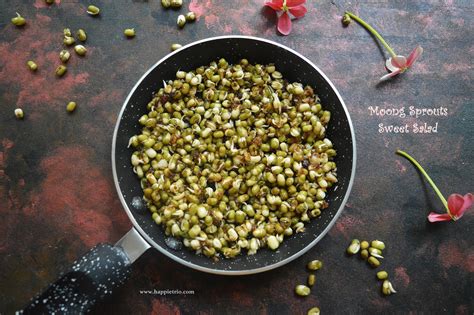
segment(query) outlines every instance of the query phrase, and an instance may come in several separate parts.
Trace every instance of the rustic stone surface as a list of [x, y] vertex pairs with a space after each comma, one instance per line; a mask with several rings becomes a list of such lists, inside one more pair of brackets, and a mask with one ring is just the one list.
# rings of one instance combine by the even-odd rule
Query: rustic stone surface
[[[112, 179], [110, 152], [115, 119], [128, 92], [145, 71], [168, 52], [171, 42], [185, 44], [202, 38], [226, 34], [244, 34], [272, 39], [299, 51], [319, 66], [337, 86], [347, 105], [355, 127], [358, 153], [357, 177], [345, 211], [327, 236], [304, 256], [279, 269], [253, 276], [227, 277], [204, 274], [179, 265], [152, 249], [135, 263], [132, 278], [123, 288], [97, 308], [96, 313], [217, 314], [299, 314], [316, 305], [326, 314], [415, 312], [473, 314], [474, 239], [471, 227], [474, 221], [473, 210], [457, 223], [428, 224], [425, 216], [431, 211], [443, 212], [442, 205], [410, 164], [393, 153], [401, 147], [419, 159], [445, 194], [473, 191], [473, 86], [472, 82], [473, 6], [471, 1], [371, 1], [367, 3], [356, 1], [309, 1], [307, 16], [293, 23], [293, 32], [287, 38], [276, 34], [274, 11], [262, 7], [263, 1], [186, 1], [181, 11], [194, 10], [199, 20], [180, 31], [175, 24], [178, 12], [161, 8], [160, 1], [95, 1], [101, 9], [101, 16], [93, 18], [85, 13], [86, 3], [58, 0], [49, 7], [41, 0], [30, 1], [1, 1], [0, 6], [0, 199], [0, 313], [10, 313], [22, 306], [76, 258], [99, 242], [115, 243], [131, 226], [118, 200]], [[378, 78], [384, 74], [384, 57], [369, 34], [355, 23], [343, 28], [339, 18], [345, 9], [358, 13], [380, 31], [397, 52], [406, 55], [418, 44], [426, 50], [412, 69], [390, 82], [378, 85]], [[398, 294], [383, 298], [374, 271], [359, 259], [345, 257], [344, 251], [351, 238], [382, 239], [387, 245], [383, 269], [388, 271]], [[59, 80], [54, 74], [62, 47], [62, 31], [64, 27], [85, 29], [88, 35], [86, 57], [80, 58], [73, 53], [65, 76]], [[384, 108], [448, 108], [448, 117], [399, 118], [370, 116], [368, 106]], [[436, 134], [378, 134], [378, 124], [426, 123], [440, 123]], [[304, 266], [310, 259], [322, 259], [325, 265], [318, 273], [313, 293], [304, 300], [293, 294], [294, 285], [305, 280], [307, 275]], [[194, 289], [195, 295], [146, 295], [139, 290]], [[28, 21], [24, 28], [16, 28], [8, 21], [19, 11]], [[134, 27], [138, 36], [130, 40], [124, 38], [123, 29]], [[12, 111], [19, 106], [26, 112], [24, 121], [16, 120]], [[79, 106], [71, 116], [66, 113], [65, 106], [70, 101], [76, 101]], [[35, 60], [39, 67], [36, 73], [27, 70], [26, 60]]]

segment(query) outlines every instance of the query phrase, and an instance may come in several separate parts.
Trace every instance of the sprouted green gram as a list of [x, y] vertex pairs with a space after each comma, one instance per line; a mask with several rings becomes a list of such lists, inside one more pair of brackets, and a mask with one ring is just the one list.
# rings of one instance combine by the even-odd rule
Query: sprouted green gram
[[320, 260], [314, 260], [307, 263], [307, 269], [313, 271], [321, 269], [323, 264], [322, 263]]
[[311, 289], [307, 286], [303, 285], [297, 285], [295, 288], [295, 293], [300, 296], [307, 296], [311, 293]]
[[37, 64], [33, 61], [31, 60], [30, 59], [27, 63], [28, 68], [32, 71], [33, 71], [33, 72], [37, 70], [38, 68]]
[[25, 25], [26, 23], [26, 19], [23, 17], [17, 12], [16, 13], [17, 16], [11, 19], [11, 21], [15, 26], [20, 27]]
[[15, 115], [17, 118], [18, 119], [23, 119], [24, 117], [24, 113], [22, 109], [20, 108], [16, 108], [14, 111]]
[[67, 67], [63, 65], [61, 65], [57, 67], [55, 72], [56, 74], [56, 76], [61, 77], [67, 72]]
[[182, 0], [171, 0], [170, 2], [170, 6], [173, 8], [180, 8], [182, 6], [183, 2]]
[[196, 16], [195, 12], [191, 12], [193, 11], [189, 12], [185, 15], [185, 17], [187, 22], [192, 22], [196, 20]]
[[334, 158], [336, 152], [330, 140], [325, 137], [331, 113], [323, 109], [312, 88], [298, 83], [289, 83], [273, 65], [251, 65], [245, 58], [234, 66], [223, 59], [189, 72], [177, 71], [175, 80], [166, 81], [147, 106], [149, 113], [140, 117], [139, 122], [143, 127], [141, 134], [131, 137], [130, 143], [135, 149], [130, 159], [135, 173], [140, 178], [145, 200], [156, 224], [164, 226], [166, 235], [182, 238], [185, 246], [214, 259], [223, 256], [229, 258], [234, 257], [244, 251], [249, 255], [255, 254], [259, 248], [267, 247], [275, 251], [287, 236], [304, 231], [305, 224], [321, 214], [321, 210], [329, 206], [325, 200], [327, 190], [337, 182]]
[[100, 9], [96, 6], [93, 5], [89, 5], [87, 9], [87, 13], [94, 16], [99, 14], [100, 13]]
[[135, 36], [135, 32], [134, 28], [129, 28], [124, 30], [124, 35], [130, 38]]
[[177, 50], [183, 47], [182, 46], [182, 45], [177, 43], [172, 44], [170, 47], [172, 52], [173, 51]]
[[83, 29], [79, 29], [76, 34], [77, 37], [80, 41], [85, 42], [87, 39], [87, 35], [85, 31]]
[[70, 52], [67, 50], [62, 50], [59, 55], [59, 57], [62, 62], [67, 63], [70, 57]]
[[68, 103], [66, 107], [66, 110], [69, 112], [74, 112], [77, 106], [76, 102], [72, 102], [72, 101]]
[[183, 15], [179, 15], [177, 19], [177, 24], [179, 28], [183, 28], [186, 23], [186, 17]]
[[378, 271], [376, 275], [379, 280], [386, 280], [388, 277], [388, 273], [385, 271]]
[[83, 45], [76, 45], [74, 48], [75, 51], [78, 55], [83, 56], [86, 54], [87, 50]]

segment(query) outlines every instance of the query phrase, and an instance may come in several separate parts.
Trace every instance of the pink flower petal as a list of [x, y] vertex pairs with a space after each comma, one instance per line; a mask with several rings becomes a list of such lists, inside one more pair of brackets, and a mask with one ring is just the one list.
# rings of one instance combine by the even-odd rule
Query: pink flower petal
[[424, 49], [420, 46], [417, 46], [410, 54], [407, 60], [407, 67], [411, 67], [418, 57], [422, 54], [423, 50]]
[[450, 215], [446, 213], [442, 214], [438, 214], [438, 213], [431, 212], [428, 216], [428, 221], [431, 222], [448, 221], [449, 221], [452, 219]]
[[267, 6], [271, 7], [273, 10], [277, 11], [281, 11], [283, 6], [283, 0], [270, 0], [272, 1], [267, 1], [263, 4], [266, 6]]
[[298, 6], [289, 8], [289, 12], [294, 16], [297, 18], [301, 18], [302, 17], [307, 13], [307, 9], [302, 5], [300, 5]]
[[285, 12], [279, 17], [278, 21], [278, 25], [277, 27], [279, 32], [284, 35], [288, 35], [291, 31], [292, 26], [291, 19], [288, 13], [286, 12]]
[[474, 196], [469, 193], [464, 196], [463, 196], [459, 194], [453, 194], [449, 196], [448, 201], [448, 207], [452, 215], [456, 217], [457, 219], [461, 218], [466, 210], [471, 207], [474, 201]]
[[448, 207], [452, 215], [457, 216], [458, 216], [459, 212], [459, 210], [463, 207], [464, 203], [464, 199], [462, 195], [458, 194], [451, 194], [448, 199]]
[[390, 57], [389, 59], [386, 60], [386, 65], [385, 63], [387, 70], [390, 70], [388, 71], [393, 72], [400, 68], [398, 68], [392, 65], [392, 61]]
[[286, 1], [286, 5], [289, 9], [290, 8], [302, 5], [306, 3], [306, 0], [288, 0]]
[[381, 80], [379, 81], [384, 81], [401, 73], [401, 69], [399, 69], [395, 70], [395, 71], [385, 75], [379, 79]]
[[407, 61], [406, 57], [399, 55], [398, 55], [391, 58], [390, 57], [392, 65], [397, 68], [405, 68], [407, 65]]

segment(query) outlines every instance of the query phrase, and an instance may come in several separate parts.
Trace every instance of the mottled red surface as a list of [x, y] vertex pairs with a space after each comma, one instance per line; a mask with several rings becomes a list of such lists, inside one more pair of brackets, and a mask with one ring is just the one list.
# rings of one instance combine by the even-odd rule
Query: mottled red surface
[[[42, 161], [40, 166], [45, 175], [38, 192], [36, 204], [40, 204], [45, 211], [44, 215], [50, 217], [54, 220], [53, 224], [66, 232], [78, 235], [80, 239], [87, 247], [91, 247], [99, 242], [107, 242], [111, 237], [109, 233], [114, 225], [127, 227], [127, 222], [121, 215], [118, 220], [110, 215], [111, 208], [120, 208], [120, 204], [115, 197], [113, 189], [109, 184], [107, 177], [102, 174], [99, 167], [89, 162], [91, 154], [90, 149], [78, 146], [60, 148], [51, 156], [47, 157]], [[33, 205], [32, 209], [28, 209], [28, 215], [38, 216], [39, 207]], [[87, 170], [87, 177], [81, 176], [71, 176], [82, 170]]]
[[462, 268], [466, 270], [471, 273], [474, 273], [474, 248], [468, 246], [468, 244], [463, 240], [450, 240], [452, 241], [447, 241], [440, 244], [439, 249], [438, 257], [442, 265], [446, 268], [455, 267]]
[[405, 289], [410, 283], [410, 277], [407, 273], [407, 272], [406, 268], [402, 267], [398, 267], [396, 268], [395, 269], [395, 278], [397, 281], [397, 283], [400, 283]]
[[[74, 260], [98, 242], [115, 243], [131, 226], [118, 200], [112, 178], [110, 159], [112, 135], [116, 117], [129, 90], [148, 68], [167, 53], [172, 42], [185, 44], [206, 37], [227, 34], [253, 35], [275, 40], [299, 51], [320, 67], [336, 85], [346, 102], [355, 127], [358, 150], [357, 177], [346, 209], [329, 234], [309, 252], [289, 265], [262, 274], [229, 278], [201, 273], [176, 264], [152, 249], [134, 263], [131, 281], [94, 311], [98, 314], [302, 314], [315, 305], [325, 313], [473, 313], [474, 238], [472, 231], [474, 216], [472, 211], [456, 223], [428, 224], [425, 216], [431, 211], [442, 211], [442, 205], [409, 162], [393, 154], [399, 147], [417, 156], [445, 194], [473, 192], [473, 142], [474, 108], [472, 104], [473, 6], [470, 1], [370, 1], [366, 3], [343, 1], [309, 1], [307, 16], [293, 24], [293, 33], [287, 37], [276, 35], [274, 11], [262, 8], [263, 1], [235, 1], [185, 0], [184, 12], [190, 9], [197, 13], [198, 21], [180, 30], [175, 25], [178, 11], [162, 10], [158, 0], [125, 2], [107, 0], [94, 2], [101, 8], [101, 17], [93, 18], [85, 14], [86, 4], [73, 1], [58, 1], [50, 7], [38, 0], [27, 2], [0, 2], [0, 153], [0, 313], [10, 313], [24, 305], [30, 297], [43, 288]], [[356, 24], [341, 27], [340, 18], [345, 9], [358, 13], [380, 31], [398, 53], [407, 54], [419, 43], [426, 51], [411, 70], [389, 83], [378, 85], [378, 78], [385, 73], [383, 56], [368, 33]], [[382, 268], [388, 271], [397, 294], [384, 299], [373, 270], [358, 258], [344, 256], [350, 238], [381, 239], [387, 244]], [[62, 44], [63, 27], [84, 28], [88, 34], [87, 55], [81, 59], [73, 53], [65, 76], [59, 80], [54, 74]], [[449, 117], [398, 118], [369, 116], [367, 106], [394, 107], [448, 107]], [[378, 124], [409, 123], [415, 122], [439, 123], [438, 134], [378, 134]], [[294, 296], [293, 287], [306, 279], [305, 263], [314, 257], [324, 261], [312, 294], [304, 299]], [[145, 295], [140, 290], [195, 290], [193, 295]], [[16, 10], [26, 17], [28, 24], [21, 30], [8, 22]], [[124, 39], [122, 31], [130, 26], [135, 28], [138, 36], [131, 40]], [[40, 65], [37, 74], [27, 71], [25, 64], [31, 58]], [[64, 105], [73, 100], [79, 104], [73, 116], [66, 113]], [[24, 121], [15, 120], [12, 110], [22, 106], [26, 115]]]

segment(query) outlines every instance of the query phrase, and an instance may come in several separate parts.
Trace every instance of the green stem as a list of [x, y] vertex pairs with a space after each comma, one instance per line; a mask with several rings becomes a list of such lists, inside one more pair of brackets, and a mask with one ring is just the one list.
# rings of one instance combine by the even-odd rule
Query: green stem
[[352, 13], [353, 12], [346, 11], [345, 13], [349, 15], [351, 18], [355, 20], [364, 27], [376, 37], [383, 45], [388, 51], [391, 55], [392, 57], [396, 56], [395, 52], [393, 50], [378, 32], [373, 28], [366, 22], [359, 17]]
[[447, 214], [451, 215], [447, 202], [443, 195], [430, 177], [419, 163], [411, 156], [407, 153], [401, 150], [397, 150], [396, 153], [406, 158], [416, 166], [425, 177], [440, 199], [447, 210]]

